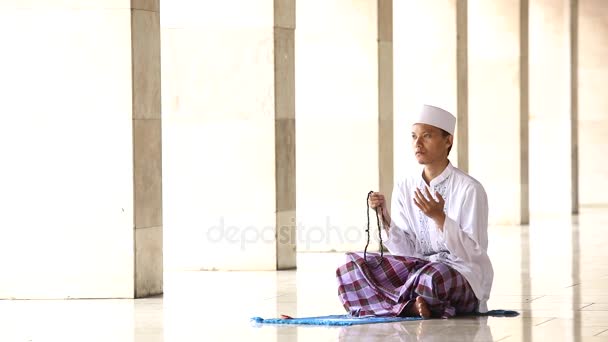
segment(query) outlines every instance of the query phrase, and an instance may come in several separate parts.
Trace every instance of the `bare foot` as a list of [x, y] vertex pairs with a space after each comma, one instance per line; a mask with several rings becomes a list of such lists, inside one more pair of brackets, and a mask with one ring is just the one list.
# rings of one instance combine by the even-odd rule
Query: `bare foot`
[[421, 317], [425, 319], [431, 318], [431, 312], [425, 300], [421, 297], [417, 297], [415, 301], [410, 305], [405, 314], [405, 316], [410, 317]]
[[421, 297], [417, 297], [414, 306], [417, 309], [418, 313], [423, 319], [427, 319], [431, 318], [431, 312], [425, 300]]

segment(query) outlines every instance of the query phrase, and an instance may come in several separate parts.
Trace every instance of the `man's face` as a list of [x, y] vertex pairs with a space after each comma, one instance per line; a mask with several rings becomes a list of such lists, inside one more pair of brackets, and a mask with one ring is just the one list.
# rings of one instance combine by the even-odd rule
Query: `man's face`
[[450, 135], [444, 137], [441, 129], [427, 124], [414, 124], [412, 127], [412, 147], [417, 161], [421, 164], [431, 164], [435, 162], [442, 161], [447, 158], [448, 150], [452, 143], [452, 136]]

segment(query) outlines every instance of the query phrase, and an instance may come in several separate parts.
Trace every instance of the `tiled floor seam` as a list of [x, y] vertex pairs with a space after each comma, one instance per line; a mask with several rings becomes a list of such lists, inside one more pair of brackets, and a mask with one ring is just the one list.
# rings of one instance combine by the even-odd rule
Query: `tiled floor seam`
[[552, 321], [556, 319], [554, 316], [553, 318], [551, 318], [547, 320], [542, 322], [535, 325], [537, 327], [546, 323]]
[[604, 329], [606, 330], [601, 331], [598, 333], [594, 335], [595, 336], [593, 337], [598, 336], [602, 334], [607, 331], [608, 331], [608, 329]]

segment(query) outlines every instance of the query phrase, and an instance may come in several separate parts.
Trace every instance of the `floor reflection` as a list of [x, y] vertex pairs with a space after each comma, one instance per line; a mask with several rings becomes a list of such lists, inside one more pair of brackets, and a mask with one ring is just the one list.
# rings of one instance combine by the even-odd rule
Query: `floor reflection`
[[581, 293], [580, 264], [580, 228], [578, 218], [578, 216], [573, 216], [571, 223], [571, 255], [572, 285], [572, 302], [571, 309], [574, 315], [572, 322], [573, 325], [572, 330], [572, 340], [576, 341], [580, 339], [582, 335], [581, 322]]
[[487, 317], [441, 320], [424, 320], [412, 322], [405, 322], [386, 324], [379, 324], [359, 325], [342, 328], [339, 335], [340, 341], [374, 341], [379, 340], [402, 341], [426, 341], [430, 342], [437, 341], [493, 341], [491, 329], [487, 322]]
[[510, 309], [520, 311], [522, 315], [512, 318], [497, 317], [415, 321], [343, 327], [252, 326], [249, 319], [254, 316], [277, 317], [281, 314], [303, 317], [345, 313], [337, 297], [335, 270], [344, 260], [343, 253], [306, 253], [298, 255], [298, 271], [279, 272], [165, 272], [165, 295], [160, 297], [137, 300], [108, 300], [0, 301], [0, 341], [129, 341], [276, 341], [323, 342], [340, 340], [347, 341], [582, 341], [608, 341], [608, 235], [605, 228], [608, 224], [608, 209], [587, 209], [577, 217], [533, 220], [529, 226], [495, 226], [490, 229], [490, 251], [496, 274], [489, 305], [489, 309]]
[[[528, 300], [524, 301], [522, 306], [523, 310], [531, 311], [532, 292], [531, 291], [531, 279], [530, 274], [531, 270], [530, 257], [530, 238], [529, 225], [521, 226], [520, 240], [521, 266], [521, 293], [524, 298], [531, 298]], [[531, 342], [533, 339], [532, 330], [532, 326], [525, 323], [522, 327], [522, 339], [526, 342]]]

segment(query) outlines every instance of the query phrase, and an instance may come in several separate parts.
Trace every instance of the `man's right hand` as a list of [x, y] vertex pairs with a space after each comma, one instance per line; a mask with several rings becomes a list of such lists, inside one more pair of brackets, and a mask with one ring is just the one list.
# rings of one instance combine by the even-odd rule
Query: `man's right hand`
[[373, 192], [368, 199], [369, 206], [377, 212], [378, 216], [382, 221], [387, 232], [390, 226], [391, 220], [384, 195], [378, 192]]

